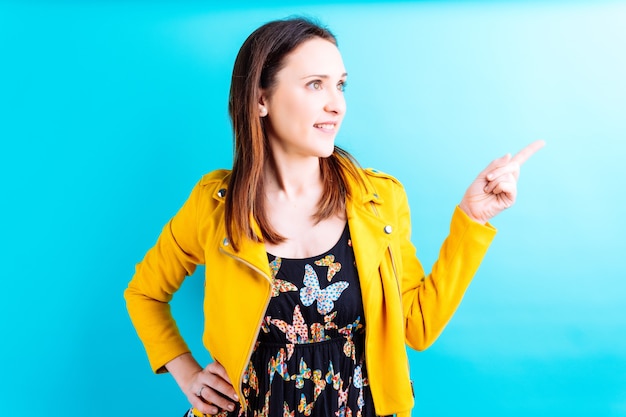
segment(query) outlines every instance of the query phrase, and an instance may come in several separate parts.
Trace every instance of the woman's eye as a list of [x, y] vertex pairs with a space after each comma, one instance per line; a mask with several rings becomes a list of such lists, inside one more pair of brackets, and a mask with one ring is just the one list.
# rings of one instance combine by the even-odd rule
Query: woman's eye
[[322, 89], [322, 85], [321, 81], [317, 80], [309, 83], [309, 87], [315, 90], [320, 90]]
[[338, 83], [337, 88], [339, 91], [344, 92], [347, 86], [347, 82], [345, 81], [340, 81], [342, 82]]

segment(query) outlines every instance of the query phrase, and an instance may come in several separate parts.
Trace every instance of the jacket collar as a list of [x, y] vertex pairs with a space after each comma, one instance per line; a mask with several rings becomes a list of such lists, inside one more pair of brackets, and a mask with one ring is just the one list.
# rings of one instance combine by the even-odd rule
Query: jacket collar
[[378, 274], [378, 267], [386, 249], [390, 245], [391, 233], [396, 227], [385, 219], [381, 217], [379, 208], [384, 204], [384, 200], [376, 191], [367, 177], [363, 173], [362, 177], [363, 181], [362, 186], [351, 182], [352, 197], [346, 201], [346, 210], [355, 258], [359, 272], [360, 279], [363, 281]]
[[[391, 240], [391, 232], [396, 229], [396, 224], [391, 224], [379, 215], [379, 207], [384, 204], [384, 200], [376, 190], [365, 174], [361, 175], [362, 181], [349, 180], [351, 195], [346, 202], [346, 213], [352, 241], [356, 262], [362, 279], [366, 279], [371, 273], [376, 273], [382, 257]], [[269, 278], [271, 274], [268, 263], [266, 251], [263, 243], [243, 238], [239, 244], [239, 251], [235, 252], [226, 237], [224, 224], [220, 226], [223, 237], [220, 243], [220, 250], [230, 256], [240, 259]], [[226, 176], [214, 190], [213, 197], [224, 204], [230, 176]], [[259, 232], [257, 223], [251, 218], [253, 227]]]

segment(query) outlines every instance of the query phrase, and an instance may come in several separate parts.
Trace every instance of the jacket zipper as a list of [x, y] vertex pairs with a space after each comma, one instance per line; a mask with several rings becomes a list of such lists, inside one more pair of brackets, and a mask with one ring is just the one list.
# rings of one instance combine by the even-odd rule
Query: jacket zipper
[[[227, 252], [220, 248], [220, 252], [242, 263], [258, 273], [272, 285], [272, 282], [268, 275], [257, 267], [244, 259], [233, 254]], [[256, 341], [252, 341], [245, 360], [243, 369], [241, 371], [238, 384], [239, 386], [239, 391], [241, 395], [240, 402], [243, 400], [243, 377], [248, 363], [249, 363], [254, 347]], [[257, 330], [257, 334], [261, 327], [265, 312], [269, 305], [271, 298], [271, 289], [270, 291], [270, 296], [266, 299], [263, 310], [264, 313], [261, 316], [256, 326]]]
[[[398, 276], [395, 260], [391, 247], [391, 244], [387, 247], [390, 258], [393, 272], [395, 280], [399, 298], [402, 306], [402, 296]], [[377, 209], [374, 203], [371, 202], [372, 211], [373, 210], [377, 217], [381, 217], [380, 216]], [[412, 379], [410, 382], [411, 390], [413, 398], [415, 398], [414, 389]], [[410, 365], [407, 360], [407, 367], [410, 373]], [[402, 316], [405, 315], [401, 306], [402, 311], [401, 312]], [[367, 339], [367, 333], [366, 336]]]
[[[398, 293], [398, 294], [402, 300], [401, 293], [395, 261], [391, 247], [391, 245], [390, 244], [387, 248], [389, 253], [393, 272], [395, 280]], [[378, 218], [380, 216], [376, 207], [374, 203], [372, 201], [371, 204], [370, 202], [372, 209]]]
[[391, 246], [388, 246], [388, 251], [390, 256], [393, 272], [395, 278], [398, 294], [400, 297], [400, 301], [402, 298], [401, 291], [399, 283], [397, 271], [394, 257], [392, 251]]

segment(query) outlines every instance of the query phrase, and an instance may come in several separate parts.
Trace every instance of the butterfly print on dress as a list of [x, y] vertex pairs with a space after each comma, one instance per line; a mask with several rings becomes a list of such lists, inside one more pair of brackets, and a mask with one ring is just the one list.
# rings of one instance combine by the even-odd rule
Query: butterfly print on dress
[[317, 300], [317, 311], [321, 314], [327, 314], [334, 309], [334, 302], [338, 300], [341, 294], [349, 285], [349, 283], [345, 281], [340, 281], [332, 284], [321, 290], [318, 277], [311, 265], [305, 264], [304, 287], [300, 289], [300, 295], [301, 301], [304, 306], [310, 306]]

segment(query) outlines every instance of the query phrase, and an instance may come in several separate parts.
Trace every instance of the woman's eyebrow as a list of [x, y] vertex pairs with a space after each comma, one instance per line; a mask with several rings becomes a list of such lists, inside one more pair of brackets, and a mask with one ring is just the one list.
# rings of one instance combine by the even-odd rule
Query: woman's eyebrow
[[[302, 79], [315, 77], [316, 78], [327, 79], [331, 77], [329, 75], [319, 74], [312, 74], [310, 75], [309, 75], [302, 77]], [[348, 74], [347, 73], [343, 73], [340, 77], [341, 78], [347, 77]]]

